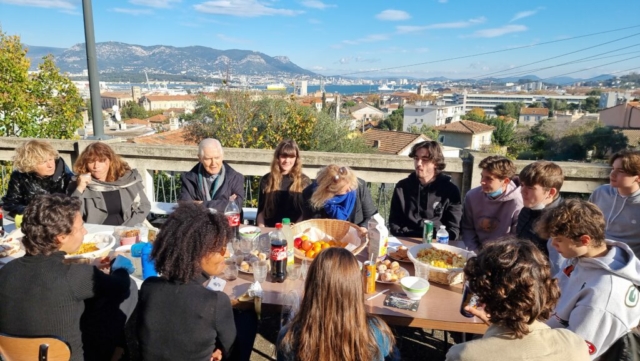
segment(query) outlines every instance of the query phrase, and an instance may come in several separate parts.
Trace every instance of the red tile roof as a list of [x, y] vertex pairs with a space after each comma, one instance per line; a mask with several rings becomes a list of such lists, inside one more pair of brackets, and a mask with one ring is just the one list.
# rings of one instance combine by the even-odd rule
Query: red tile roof
[[549, 112], [550, 111], [546, 108], [532, 108], [523, 107], [520, 111], [520, 115], [535, 115], [548, 116]]
[[144, 136], [133, 138], [133, 142], [139, 144], [164, 145], [196, 145], [199, 143], [192, 141], [188, 141], [185, 137], [185, 128], [180, 128], [180, 129], [158, 133], [153, 134], [148, 136]]
[[146, 121], [154, 123], [162, 123], [168, 120], [168, 117], [164, 115], [160, 114], [158, 114], [151, 117], [145, 119]]
[[373, 147], [375, 141], [379, 142], [377, 148], [380, 153], [398, 154], [417, 139], [422, 137], [422, 140], [428, 140], [424, 135], [398, 131], [393, 131], [377, 129], [373, 128], [366, 131], [362, 135], [367, 145]]
[[194, 95], [149, 95], [145, 97], [150, 101], [194, 101], [198, 98]]
[[148, 121], [137, 118], [132, 118], [124, 120], [125, 124], [130, 125], [148, 125]]
[[458, 133], [469, 134], [477, 134], [486, 132], [491, 131], [496, 128], [485, 124], [467, 120], [461, 120], [463, 121], [452, 122], [452, 123], [434, 127], [434, 128], [440, 132]]

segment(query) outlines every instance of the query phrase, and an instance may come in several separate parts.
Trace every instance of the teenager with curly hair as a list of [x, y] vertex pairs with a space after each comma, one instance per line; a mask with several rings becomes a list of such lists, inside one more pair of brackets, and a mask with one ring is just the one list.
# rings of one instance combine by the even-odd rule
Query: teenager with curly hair
[[446, 361], [460, 361], [543, 360], [548, 361], [589, 360], [587, 345], [579, 336], [567, 330], [550, 328], [544, 323], [550, 316], [558, 300], [560, 294], [556, 279], [552, 278], [546, 256], [530, 241], [519, 240], [514, 237], [507, 237], [485, 245], [477, 256], [468, 260], [464, 268], [464, 273], [470, 288], [478, 297], [480, 303], [484, 305], [484, 310], [468, 309], [491, 325], [482, 338], [453, 346], [446, 355]]

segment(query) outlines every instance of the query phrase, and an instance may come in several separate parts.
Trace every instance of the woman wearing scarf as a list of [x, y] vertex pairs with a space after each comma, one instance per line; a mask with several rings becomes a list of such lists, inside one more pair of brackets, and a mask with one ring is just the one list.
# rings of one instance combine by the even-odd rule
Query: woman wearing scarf
[[303, 219], [320, 218], [325, 218], [349, 221], [361, 227], [361, 231], [365, 232], [369, 219], [378, 211], [374, 205], [369, 191], [364, 180], [357, 178], [354, 172], [349, 168], [331, 164], [320, 170], [317, 175], [317, 179], [303, 191]]
[[74, 164], [74, 172], [79, 175], [69, 186], [68, 193], [82, 201], [82, 215], [85, 223], [121, 226], [133, 226], [144, 221], [151, 208], [150, 203], [145, 194], [141, 175], [133, 169], [105, 143], [96, 142], [89, 145], [82, 153]]

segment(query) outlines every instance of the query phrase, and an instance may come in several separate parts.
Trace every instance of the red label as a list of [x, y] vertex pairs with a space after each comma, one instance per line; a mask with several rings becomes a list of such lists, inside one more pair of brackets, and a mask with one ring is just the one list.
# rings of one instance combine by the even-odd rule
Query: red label
[[271, 250], [270, 255], [270, 259], [274, 261], [286, 260], [287, 258], [287, 248], [285, 247], [272, 247]]
[[584, 341], [587, 343], [589, 351], [589, 354], [592, 355], [596, 353], [596, 348], [593, 344], [588, 341]]
[[574, 268], [574, 265], [569, 265], [571, 266], [566, 267], [563, 271], [567, 277], [570, 277], [572, 272], [573, 272]]
[[239, 226], [240, 222], [240, 214], [227, 214], [226, 216], [228, 220], [230, 228], [231, 227]]

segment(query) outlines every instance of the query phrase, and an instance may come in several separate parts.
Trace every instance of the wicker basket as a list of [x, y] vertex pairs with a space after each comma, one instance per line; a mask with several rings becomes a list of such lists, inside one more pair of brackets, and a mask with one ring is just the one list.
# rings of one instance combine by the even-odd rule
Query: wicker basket
[[445, 244], [433, 243], [426, 243], [414, 246], [409, 249], [408, 254], [409, 259], [412, 261], [416, 270], [420, 267], [426, 267], [429, 271], [429, 281], [440, 284], [449, 285], [457, 284], [463, 282], [463, 268], [456, 268], [448, 269], [436, 267], [430, 265], [418, 260], [417, 255], [420, 250], [430, 248], [442, 249], [461, 255], [466, 259], [476, 256], [474, 252], [451, 246]]
[[[316, 228], [328, 235], [337, 241], [341, 241], [347, 234], [351, 228], [358, 231], [360, 227], [350, 222], [340, 220], [328, 219], [311, 219], [292, 225], [291, 227], [293, 235], [296, 236], [303, 233], [310, 228]], [[360, 244], [353, 244], [357, 247], [351, 251], [355, 256], [364, 250], [368, 243], [368, 237], [360, 237]], [[305, 257], [302, 251], [295, 249], [295, 256], [301, 259], [312, 260], [309, 258]]]

